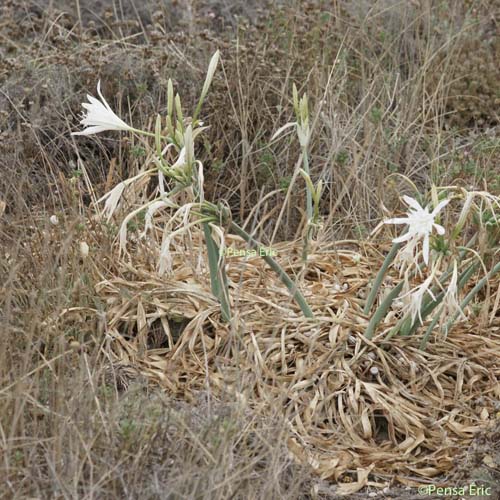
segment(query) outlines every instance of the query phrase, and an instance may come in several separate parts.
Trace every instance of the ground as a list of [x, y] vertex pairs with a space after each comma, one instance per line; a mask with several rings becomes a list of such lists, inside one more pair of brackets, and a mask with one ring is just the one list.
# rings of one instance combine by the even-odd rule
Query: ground
[[[492, 488], [490, 498], [496, 498], [500, 477], [499, 335], [497, 281], [492, 281], [472, 321], [421, 355], [417, 349], [420, 337], [394, 340], [390, 348], [362, 340], [366, 321], [358, 305], [391, 240], [389, 233], [370, 234], [383, 218], [401, 209], [400, 195], [438, 183], [500, 194], [499, 83], [499, 1], [425, 2], [363, 1], [269, 1], [81, 0], [5, 0], [0, 6], [0, 294], [2, 333], [0, 337], [0, 445], [4, 459], [0, 465], [0, 498], [250, 498], [323, 499], [346, 498], [444, 498], [418, 493], [418, 484], [466, 486], [473, 481]], [[310, 150], [311, 177], [325, 183], [320, 206], [321, 229], [302, 283], [313, 308], [329, 321], [348, 302], [347, 324], [315, 330], [306, 324], [281, 283], [258, 258], [243, 272], [236, 255], [229, 259], [228, 272], [243, 321], [237, 335], [222, 321], [206, 269], [193, 274], [200, 245], [195, 232], [192, 257], [178, 253], [174, 278], [158, 281], [154, 256], [132, 242], [129, 262], [118, 254], [117, 233], [122, 212], [106, 223], [98, 218], [98, 198], [142, 167], [147, 155], [146, 144], [119, 131], [91, 137], [75, 136], [86, 94], [96, 95], [97, 80], [114, 111], [136, 127], [154, 129], [155, 114], [166, 114], [168, 81], [171, 77], [186, 110], [195, 107], [211, 55], [219, 48], [222, 59], [200, 117], [210, 126], [197, 144], [196, 155], [204, 166], [205, 198], [228, 205], [233, 221], [256, 227], [255, 235], [265, 246], [282, 249], [277, 259], [290, 270], [299, 264], [305, 193], [293, 176], [301, 150], [291, 134], [272, 141], [275, 130], [293, 119], [292, 82], [307, 95], [315, 118]], [[425, 427], [426, 440], [392, 458], [386, 407], [393, 401], [397, 438]], [[366, 391], [378, 382], [368, 378], [371, 362], [399, 381], [393, 385], [379, 380], [377, 402]], [[326, 403], [308, 411], [316, 393], [337, 395], [347, 420]], [[360, 415], [369, 412], [369, 432], [352, 419], [355, 393]], [[366, 430], [365, 448], [351, 445]], [[133, 240], [141, 221], [127, 226]], [[329, 379], [328, 370], [351, 375]], [[89, 257], [81, 253], [81, 242], [89, 244]], [[439, 386], [448, 406], [439, 407]], [[346, 442], [347, 462], [337, 451]], [[444, 419], [453, 414], [454, 434]], [[394, 364], [402, 352], [408, 364]], [[164, 305], [169, 314], [153, 318]], [[378, 446], [388, 453], [376, 459]], [[286, 331], [286, 343], [275, 340]], [[402, 412], [397, 405], [410, 401]]]

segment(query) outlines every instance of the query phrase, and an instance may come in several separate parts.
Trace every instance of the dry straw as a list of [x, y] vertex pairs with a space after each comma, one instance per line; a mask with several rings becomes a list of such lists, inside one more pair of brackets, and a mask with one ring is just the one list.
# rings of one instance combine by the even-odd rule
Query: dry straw
[[[288, 423], [289, 448], [296, 458], [311, 465], [321, 477], [337, 479], [356, 469], [358, 480], [340, 489], [348, 495], [368, 484], [368, 478], [383, 479], [391, 477], [409, 485], [451, 469], [455, 457], [494, 416], [494, 401], [500, 397], [498, 290], [491, 309], [488, 329], [474, 319], [470, 307], [484, 288], [498, 287], [498, 199], [487, 193], [432, 186], [428, 206], [406, 195], [409, 214], [386, 222], [407, 225], [407, 232], [393, 239], [394, 247], [377, 250], [369, 243], [341, 242], [319, 249], [312, 230], [321, 226], [319, 211], [322, 183], [314, 184], [309, 173], [308, 152], [310, 133], [307, 95], [299, 99], [296, 87], [292, 92], [297, 121], [279, 129], [295, 125], [302, 150], [303, 169], [299, 170], [306, 183], [306, 232], [301, 245], [286, 243], [275, 245], [276, 256], [247, 254], [248, 248], [259, 249], [259, 243], [232, 219], [231, 210], [220, 200], [213, 204], [203, 197], [203, 165], [195, 157], [194, 141], [204, 128], [198, 117], [220, 58], [218, 52], [212, 57], [201, 95], [192, 117], [184, 116], [180, 98], [170, 80], [167, 87], [167, 117], [157, 116], [154, 133], [133, 129], [116, 117], [98, 89], [102, 102], [89, 97], [86, 135], [107, 130], [126, 130], [155, 140], [147, 161], [135, 176], [122, 182], [101, 198], [107, 222], [120, 215], [121, 225], [111, 258], [121, 269], [120, 277], [107, 275], [97, 287], [97, 295], [108, 307], [106, 314], [106, 346], [116, 365], [137, 369], [174, 394], [190, 399], [197, 390], [208, 390], [214, 395], [246, 401], [256, 412], [271, 413], [279, 408]], [[456, 227], [473, 227], [477, 234], [465, 245], [459, 230], [448, 235], [439, 220], [442, 209], [456, 201], [464, 201]], [[144, 215], [142, 231], [130, 238], [129, 224]], [[440, 337], [434, 329], [441, 315], [450, 316]], [[474, 287], [469, 282], [482, 268], [483, 276]], [[223, 255], [228, 248], [237, 250], [235, 258]], [[417, 329], [427, 322], [424, 335]], [[483, 245], [475, 249], [476, 235]], [[152, 179], [158, 184], [151, 196]], [[129, 207], [122, 202], [125, 191]], [[88, 245], [80, 253], [88, 256]], [[374, 278], [373, 269], [381, 269]]]
[[[422, 335], [394, 338], [388, 343], [383, 337], [395, 325], [395, 319], [385, 322], [371, 341], [364, 336], [368, 321], [363, 312], [362, 292], [369, 283], [373, 267], [381, 264], [380, 251], [365, 244], [358, 248], [351, 242], [338, 242], [335, 248], [310, 254], [309, 276], [300, 284], [319, 322], [314, 328], [293, 305], [282, 283], [260, 258], [229, 257], [227, 275], [233, 297], [237, 291], [239, 320], [230, 325], [222, 320], [219, 307], [210, 293], [208, 272], [198, 275], [184, 257], [185, 246], [179, 245], [173, 255], [173, 272], [169, 279], [160, 278], [138, 251], [132, 260], [122, 264], [125, 279], [111, 276], [97, 286], [97, 294], [110, 307], [106, 310], [108, 347], [118, 365], [135, 367], [170, 392], [190, 400], [197, 391], [209, 388], [214, 396], [244, 399], [257, 411], [272, 413], [279, 404], [288, 421], [290, 449], [296, 458], [311, 465], [321, 477], [339, 479], [344, 473], [358, 469], [381, 481], [393, 476], [402, 483], [412, 484], [450, 470], [456, 455], [464, 450], [475, 434], [495, 418], [493, 402], [500, 397], [500, 366], [497, 355], [500, 348], [500, 321], [497, 317], [486, 330], [473, 321], [458, 324], [445, 340], [430, 343], [426, 351], [418, 350]], [[282, 267], [290, 272], [302, 266], [301, 245], [281, 244], [277, 246]], [[165, 342], [159, 349], [147, 350], [148, 338], [156, 327], [164, 328]], [[174, 334], [173, 326], [180, 317], [188, 322], [181, 334]], [[243, 249], [244, 240], [228, 235], [226, 244]], [[195, 249], [204, 244], [200, 231], [193, 234]], [[363, 480], [350, 486], [349, 493], [367, 483], [367, 475]]]

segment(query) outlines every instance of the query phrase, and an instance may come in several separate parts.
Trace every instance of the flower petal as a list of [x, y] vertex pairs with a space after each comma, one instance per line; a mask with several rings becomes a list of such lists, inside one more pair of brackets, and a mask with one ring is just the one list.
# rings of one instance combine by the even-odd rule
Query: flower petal
[[401, 243], [410, 240], [414, 237], [414, 234], [409, 232], [408, 232], [403, 235], [392, 240], [393, 243]]
[[101, 92], [100, 87], [100, 81], [99, 79], [97, 86], [97, 90], [98, 94], [102, 101], [102, 102], [108, 111], [114, 114], [114, 113], [105, 99]]
[[436, 230], [439, 235], [441, 235], [445, 234], [445, 230], [444, 227], [436, 223], [434, 223], [433, 226]]
[[101, 101], [100, 101], [94, 97], [88, 94], [87, 93], [87, 97], [88, 99], [90, 104], [87, 103], [87, 105], [91, 107], [91, 108], [95, 106], [98, 107], [105, 109], [106, 109]]
[[279, 128], [272, 137], [271, 140], [272, 141], [278, 137], [283, 131], [292, 126], [297, 126], [297, 123], [295, 122], [288, 122], [288, 123]]
[[408, 224], [409, 222], [409, 218], [393, 218], [384, 221], [385, 224]]
[[405, 195], [404, 194], [403, 199], [407, 205], [408, 205], [416, 210], [420, 211], [423, 210], [422, 206], [419, 204], [417, 200], [409, 196]]
[[108, 128], [100, 125], [96, 125], [98, 126], [91, 126], [80, 132], [74, 132], [70, 134], [72, 135], [82, 135], [84, 136], [91, 135], [108, 130]]
[[449, 199], [445, 199], [438, 203], [438, 204], [434, 209], [431, 214], [435, 217], [439, 212], [441, 210], [451, 201]]
[[427, 233], [424, 237], [423, 246], [423, 258], [426, 265], [428, 265], [429, 259], [429, 236]]

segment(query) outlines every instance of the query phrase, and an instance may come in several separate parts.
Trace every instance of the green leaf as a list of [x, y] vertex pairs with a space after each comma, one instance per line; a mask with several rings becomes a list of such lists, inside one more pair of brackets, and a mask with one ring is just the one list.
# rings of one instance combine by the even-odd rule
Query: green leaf
[[203, 227], [208, 256], [212, 294], [220, 301], [222, 317], [227, 323], [231, 318], [231, 314], [229, 302], [229, 295], [227, 279], [224, 267], [224, 260], [219, 264], [219, 249], [211, 234], [211, 229], [209, 223], [203, 223]]

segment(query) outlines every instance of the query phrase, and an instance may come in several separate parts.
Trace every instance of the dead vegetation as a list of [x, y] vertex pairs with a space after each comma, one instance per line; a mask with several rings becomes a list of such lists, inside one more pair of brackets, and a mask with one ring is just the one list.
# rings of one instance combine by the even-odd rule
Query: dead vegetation
[[[431, 2], [360, 2], [287, 2], [267, 12], [263, 3], [247, 3], [236, 12], [229, 2], [189, 2], [190, 10], [174, 2], [113, 2], [113, 9], [82, 0], [80, 12], [61, 3], [3, 2], [0, 78], [0, 203], [0, 275], [1, 279], [0, 402], [1, 498], [335, 498], [340, 494], [363, 499], [370, 493], [409, 499], [416, 490], [396, 489], [396, 485], [480, 481], [493, 486], [498, 481], [499, 353], [498, 280], [490, 283], [487, 316], [481, 302], [471, 305], [469, 322], [460, 324], [444, 339], [437, 336], [424, 353], [418, 349], [421, 335], [384, 342], [383, 335], [394, 323], [386, 322], [372, 342], [362, 337], [367, 323], [360, 300], [382, 259], [388, 240], [367, 241], [369, 232], [395, 205], [408, 186], [395, 174], [404, 173], [420, 186], [431, 180], [499, 191], [496, 89], [497, 2], [447, 2], [450, 17]], [[92, 200], [141, 166], [144, 150], [130, 138], [117, 135], [75, 142], [68, 133], [75, 128], [83, 94], [93, 92], [99, 76], [116, 109], [139, 125], [147, 122], [165, 105], [168, 76], [194, 101], [203, 79], [206, 62], [215, 47], [221, 48], [224, 70], [217, 75], [204, 114], [211, 126], [199, 156], [206, 166], [206, 197], [227, 200], [235, 218], [251, 227], [263, 220], [256, 237], [278, 249], [280, 263], [296, 276], [320, 323], [305, 321], [284, 287], [259, 259], [230, 258], [228, 271], [236, 319], [230, 326], [220, 320], [220, 309], [212, 295], [198, 233], [175, 249], [174, 274], [167, 279], [156, 276], [156, 255], [140, 242], [131, 245], [130, 255], [119, 259], [116, 244], [118, 219], [104, 225], [96, 220]], [[307, 90], [317, 114], [311, 158], [312, 177], [325, 179], [324, 231], [313, 249], [308, 273], [301, 272], [300, 246], [292, 242], [301, 231], [303, 193], [296, 187], [287, 203], [280, 226], [275, 225], [300, 152], [291, 139], [269, 144], [270, 137], [293, 113], [289, 97], [292, 81]], [[476, 46], [486, 63], [456, 64], [468, 54]], [[82, 241], [90, 246], [88, 258], [79, 253]], [[473, 72], [481, 83], [470, 84]], [[48, 222], [57, 213], [59, 225]]]

